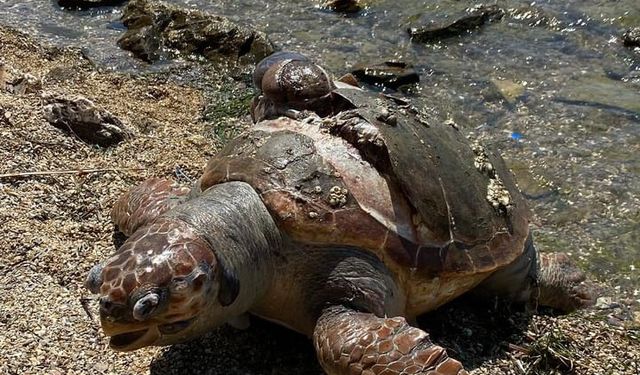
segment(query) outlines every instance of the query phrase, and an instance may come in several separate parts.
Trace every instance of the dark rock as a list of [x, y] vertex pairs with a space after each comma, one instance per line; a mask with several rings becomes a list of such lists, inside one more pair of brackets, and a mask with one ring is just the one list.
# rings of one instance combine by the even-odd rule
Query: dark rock
[[44, 108], [45, 117], [49, 123], [58, 128], [75, 136], [88, 143], [95, 144], [105, 147], [114, 145], [132, 137], [132, 134], [128, 131], [123, 123], [116, 117], [106, 110], [98, 108], [89, 100], [83, 97], [70, 97], [50, 96], [44, 100], [48, 103]]
[[86, 9], [103, 6], [116, 6], [124, 4], [128, 0], [58, 0], [58, 5], [64, 8], [68, 9], [72, 9], [81, 10]]
[[438, 17], [437, 15], [432, 19], [430, 25], [407, 29], [413, 41], [418, 42], [428, 42], [453, 37], [478, 28], [486, 24], [500, 20], [504, 16], [504, 11], [496, 5], [487, 6], [482, 5], [467, 9], [461, 14], [451, 17]]
[[365, 8], [361, 1], [357, 0], [328, 0], [323, 2], [321, 6], [322, 8], [331, 10], [336, 12], [345, 13], [356, 13]]
[[634, 27], [636, 28], [629, 29], [622, 35], [622, 39], [625, 46], [628, 47], [640, 47], [640, 27]]
[[200, 56], [212, 61], [216, 61], [228, 57], [234, 58], [241, 63], [253, 63], [259, 61], [273, 52], [273, 46], [264, 33], [238, 25], [223, 17], [209, 14], [195, 10], [185, 10], [160, 2], [144, 0], [133, 0], [124, 8], [122, 21], [129, 30], [117, 41], [120, 47], [133, 53], [137, 57], [149, 62], [155, 61], [161, 58], [171, 57], [171, 53]]
[[403, 62], [393, 61], [389, 61], [373, 65], [356, 65], [351, 73], [358, 78], [362, 82], [375, 85], [383, 86], [394, 90], [401, 86], [419, 82], [419, 76], [413, 67]]

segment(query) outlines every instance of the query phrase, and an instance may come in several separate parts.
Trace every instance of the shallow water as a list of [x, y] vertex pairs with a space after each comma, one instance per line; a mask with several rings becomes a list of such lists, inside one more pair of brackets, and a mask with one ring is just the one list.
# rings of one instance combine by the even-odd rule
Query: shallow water
[[[608, 1], [596, 0], [544, 1], [534, 3], [522, 1], [498, 1], [499, 6], [510, 10], [502, 20], [467, 35], [428, 45], [412, 43], [405, 30], [412, 25], [421, 25], [430, 15], [455, 13], [476, 3], [465, 1], [447, 1], [371, 0], [367, 9], [354, 16], [345, 16], [320, 9], [315, 1], [235, 1], [175, 0], [169, 2], [225, 15], [240, 23], [251, 24], [266, 32], [279, 48], [299, 51], [313, 57], [337, 75], [347, 72], [354, 63], [398, 59], [414, 64], [421, 77], [421, 83], [409, 92], [419, 104], [446, 114], [467, 132], [497, 146], [511, 165], [537, 216], [535, 231], [539, 246], [544, 250], [570, 251], [595, 276], [640, 299], [640, 111], [640, 52], [624, 48], [618, 37], [627, 26], [640, 26], [640, 2], [633, 0]], [[116, 47], [115, 42], [124, 29], [118, 20], [122, 11], [118, 8], [103, 8], [91, 11], [71, 12], [62, 10], [52, 1], [30, 0], [0, 0], [0, 22], [40, 36], [58, 44], [80, 46], [96, 61], [112, 69], [141, 69], [146, 67]], [[549, 20], [533, 27], [525, 12], [516, 10], [532, 4]]]

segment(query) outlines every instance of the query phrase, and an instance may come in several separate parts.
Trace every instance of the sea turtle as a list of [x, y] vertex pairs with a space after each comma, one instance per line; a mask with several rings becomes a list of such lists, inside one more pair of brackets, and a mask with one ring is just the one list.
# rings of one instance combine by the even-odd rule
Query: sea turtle
[[[434, 121], [406, 101], [331, 82], [316, 95], [296, 92], [305, 88], [291, 85], [294, 80], [310, 81], [297, 73], [327, 74], [307, 59], [287, 59], [285, 53], [257, 67], [256, 81], [259, 87], [283, 87], [262, 93], [254, 103], [254, 116], [259, 122], [215, 155], [191, 189], [180, 188], [165, 179], [149, 179], [127, 193], [116, 202], [111, 218], [128, 238], [114, 255], [90, 271], [85, 285], [99, 296], [101, 325], [113, 349], [127, 351], [151, 345], [166, 345], [184, 341], [248, 313], [274, 321], [312, 337], [320, 363], [328, 374], [467, 374], [460, 362], [447, 356], [444, 348], [432, 343], [426, 332], [412, 325], [418, 315], [438, 307], [467, 292], [506, 297], [521, 302], [533, 301], [567, 311], [592, 303], [593, 299], [580, 271], [564, 254], [537, 253], [529, 229], [530, 213], [502, 159], [480, 145], [469, 143], [456, 127]], [[308, 112], [320, 104], [322, 116]], [[280, 116], [290, 104], [292, 117]]]

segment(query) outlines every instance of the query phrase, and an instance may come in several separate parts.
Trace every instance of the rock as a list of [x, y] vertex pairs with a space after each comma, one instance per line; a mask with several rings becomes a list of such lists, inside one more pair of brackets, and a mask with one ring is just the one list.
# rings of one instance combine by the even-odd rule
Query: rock
[[42, 80], [28, 73], [22, 73], [11, 67], [4, 64], [4, 62], [0, 61], [0, 92], [5, 91], [14, 94], [21, 95], [39, 92], [42, 88]]
[[48, 104], [44, 107], [45, 117], [49, 123], [62, 130], [76, 136], [87, 143], [96, 144], [105, 147], [114, 145], [132, 137], [132, 135], [126, 128], [123, 122], [106, 110], [98, 108], [89, 100], [81, 96], [75, 97], [54, 96], [50, 95], [44, 98]]
[[124, 9], [122, 20], [128, 30], [118, 41], [119, 47], [132, 52], [137, 57], [146, 61], [152, 62], [164, 57], [171, 57], [170, 53], [201, 56], [212, 61], [217, 61], [223, 58], [230, 57], [241, 63], [254, 63], [274, 52], [273, 46], [264, 33], [238, 25], [223, 17], [209, 14], [195, 10], [185, 10], [160, 2], [145, 0], [131, 0]]
[[415, 83], [419, 83], [419, 76], [412, 65], [397, 61], [390, 61], [372, 65], [357, 64], [354, 68], [351, 73], [361, 81], [370, 84], [383, 86], [394, 90], [403, 85]]
[[430, 21], [430, 25], [413, 28], [409, 28], [408, 32], [414, 42], [430, 42], [436, 40], [444, 39], [460, 35], [464, 33], [480, 27], [488, 23], [500, 20], [504, 16], [504, 11], [496, 5], [484, 6], [486, 5], [481, 5], [467, 9], [461, 14], [456, 15], [452, 17], [435, 15]]
[[103, 6], [116, 6], [124, 4], [128, 0], [58, 0], [58, 5], [64, 8], [69, 9], [81, 10], [86, 9]]
[[637, 27], [626, 30], [622, 36], [623, 44], [627, 47], [640, 47], [640, 27]]
[[42, 88], [42, 80], [28, 73], [25, 73], [9, 81], [6, 87], [11, 93], [19, 95], [38, 93]]
[[328, 0], [321, 3], [321, 8], [331, 10], [336, 12], [345, 13], [356, 13], [362, 10], [365, 6], [362, 1], [356, 0]]

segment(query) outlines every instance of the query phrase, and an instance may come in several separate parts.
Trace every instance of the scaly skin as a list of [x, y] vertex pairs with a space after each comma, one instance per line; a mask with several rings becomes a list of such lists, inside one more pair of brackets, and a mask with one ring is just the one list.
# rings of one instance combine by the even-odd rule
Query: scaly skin
[[596, 288], [592, 283], [587, 280], [585, 275], [569, 257], [563, 253], [539, 253], [539, 269], [538, 274], [539, 294], [536, 301], [541, 305], [548, 306], [567, 313], [575, 310], [593, 305], [595, 301]]
[[460, 362], [448, 357], [445, 349], [432, 343], [427, 333], [409, 325], [403, 317], [380, 318], [372, 314], [358, 312], [341, 307], [333, 307], [324, 311], [317, 324], [313, 338], [318, 357], [325, 371], [330, 375], [404, 375], [413, 374], [446, 375], [467, 375]]
[[190, 190], [189, 188], [181, 187], [169, 180], [157, 178], [151, 178], [138, 185], [121, 196], [113, 207], [111, 215], [113, 222], [117, 225], [119, 230], [127, 236], [131, 236], [137, 229], [149, 224], [158, 217], [183, 201]]

